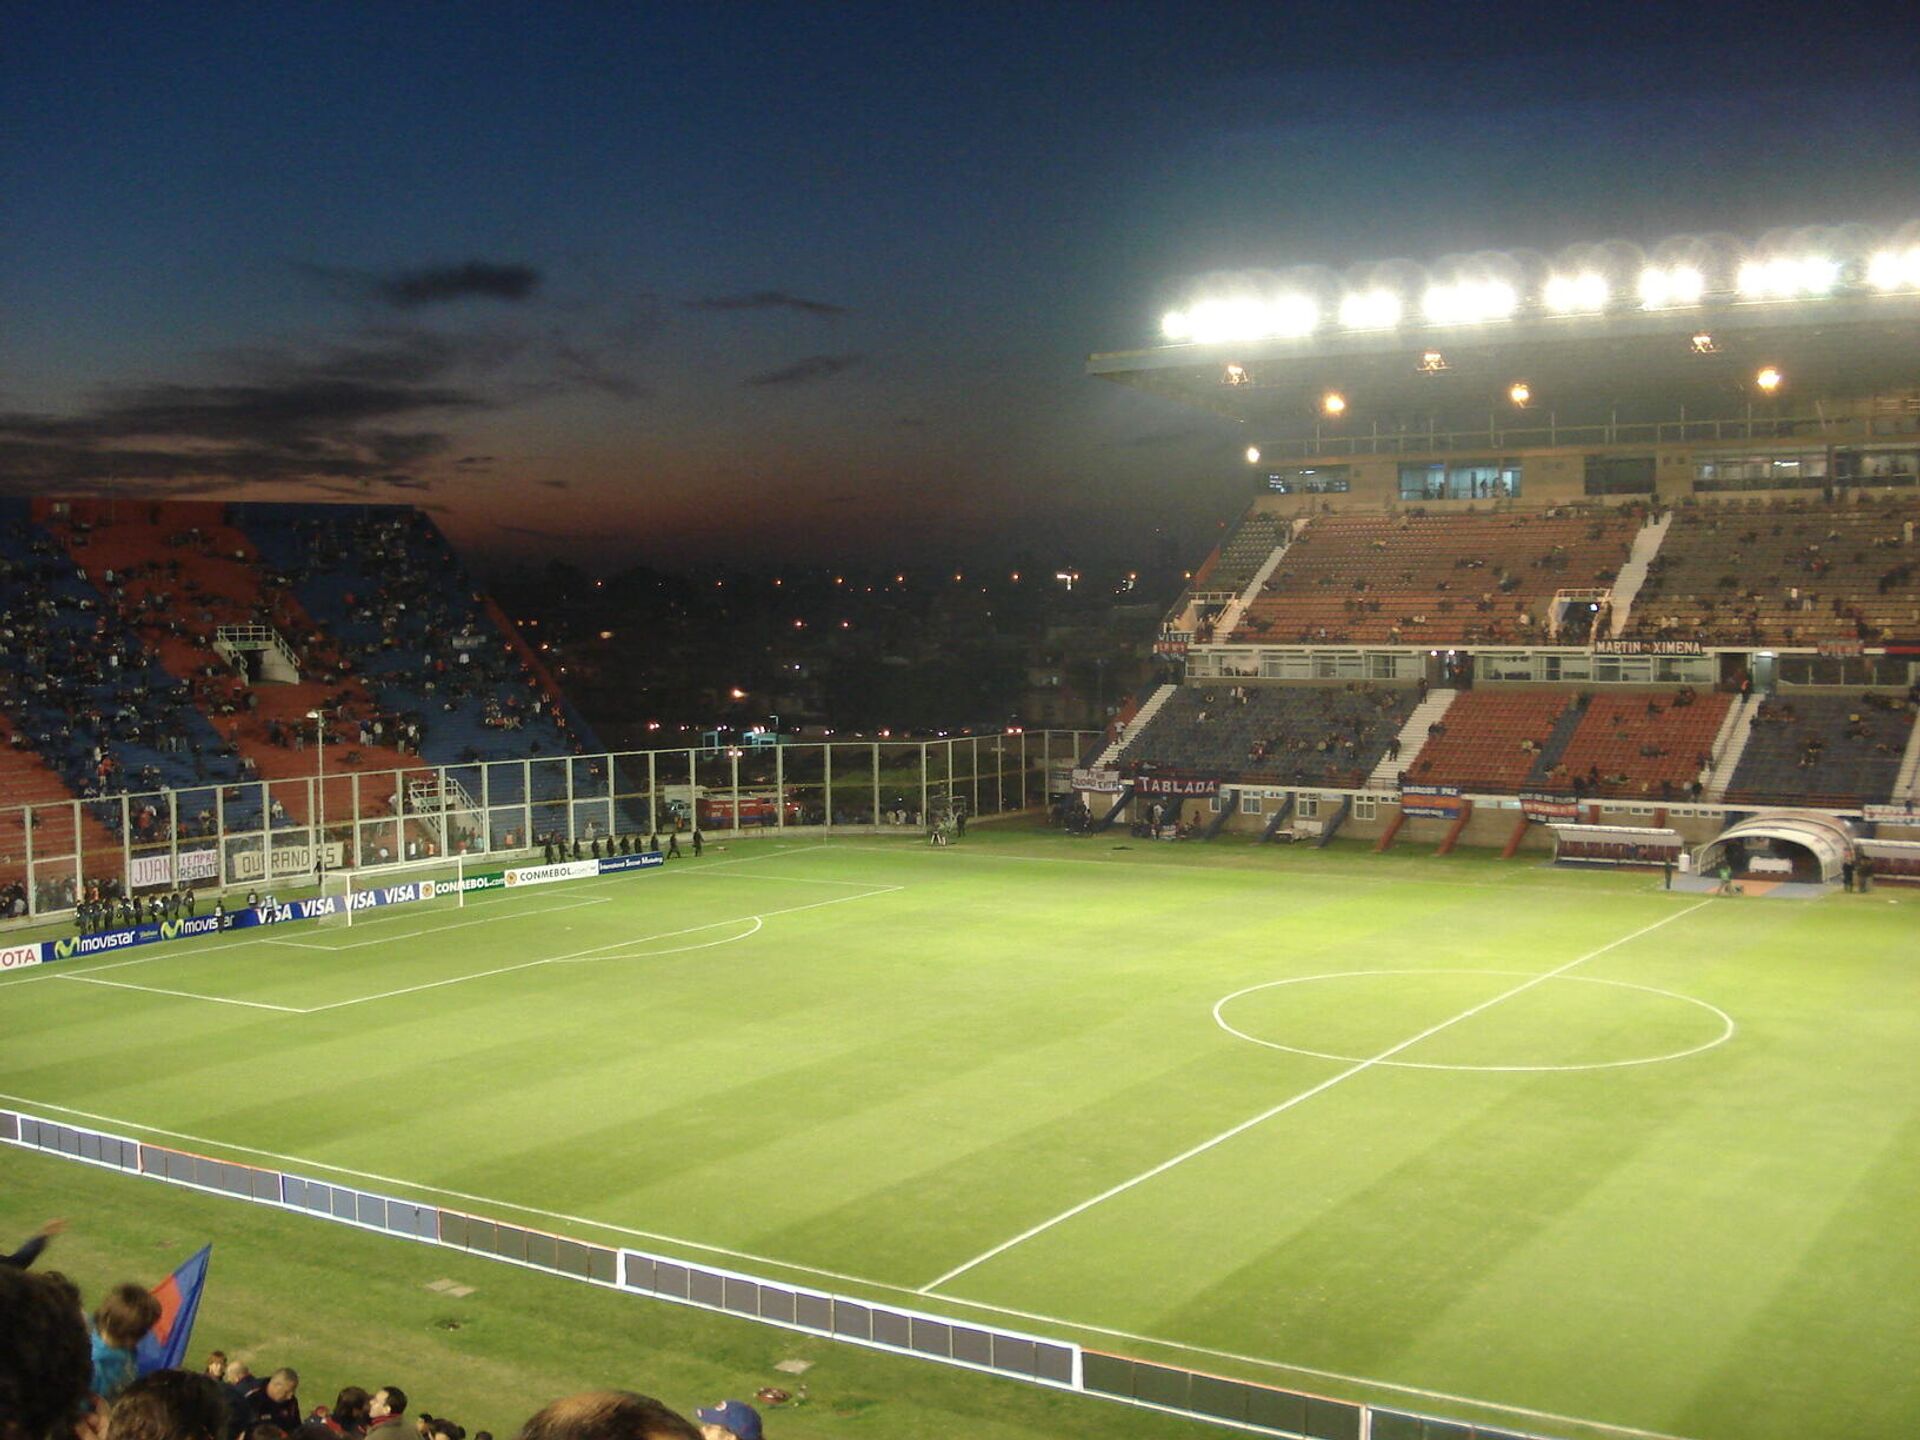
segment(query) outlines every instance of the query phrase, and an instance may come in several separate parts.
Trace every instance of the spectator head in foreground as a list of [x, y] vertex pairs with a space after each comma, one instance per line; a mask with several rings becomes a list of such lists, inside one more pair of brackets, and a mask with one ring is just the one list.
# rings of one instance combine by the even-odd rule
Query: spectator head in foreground
[[133, 1381], [113, 1405], [108, 1432], [119, 1440], [225, 1440], [229, 1412], [220, 1384], [204, 1373], [161, 1369]]
[[704, 1440], [693, 1424], [652, 1397], [624, 1391], [588, 1391], [560, 1399], [545, 1407], [523, 1425], [516, 1440]]
[[228, 1359], [224, 1351], [216, 1349], [210, 1352], [203, 1372], [217, 1381], [225, 1381]]
[[137, 1284], [123, 1283], [111, 1289], [94, 1315], [92, 1390], [104, 1400], [113, 1401], [136, 1379], [135, 1347], [160, 1318], [161, 1304], [149, 1290]]
[[742, 1401], [728, 1399], [713, 1407], [697, 1409], [696, 1416], [701, 1423], [703, 1440], [762, 1440], [761, 1420], [757, 1411]]
[[317, 1408], [312, 1418], [324, 1421], [335, 1434], [362, 1435], [370, 1421], [370, 1405], [372, 1397], [364, 1388], [350, 1385], [340, 1390], [331, 1409]]
[[368, 1404], [369, 1430], [380, 1429], [389, 1435], [396, 1433], [392, 1427], [399, 1422], [407, 1407], [408, 1397], [400, 1387], [388, 1385], [380, 1388], [374, 1392]]
[[86, 1326], [68, 1291], [46, 1277], [10, 1267], [0, 1267], [0, 1332], [8, 1342], [0, 1347], [0, 1440], [67, 1440], [88, 1408], [91, 1363]]

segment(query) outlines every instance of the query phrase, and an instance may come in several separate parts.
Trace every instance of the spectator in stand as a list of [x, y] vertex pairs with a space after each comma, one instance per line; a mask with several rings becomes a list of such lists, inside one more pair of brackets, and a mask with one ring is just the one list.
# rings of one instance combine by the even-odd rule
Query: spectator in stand
[[316, 1406], [308, 1420], [321, 1422], [335, 1435], [357, 1438], [364, 1435], [370, 1423], [369, 1409], [372, 1396], [360, 1386], [347, 1386], [339, 1392], [332, 1407]]
[[696, 1417], [701, 1423], [703, 1440], [762, 1440], [761, 1420], [757, 1411], [743, 1401], [727, 1400], [716, 1406], [696, 1410]]
[[31, 1274], [12, 1265], [0, 1267], [0, 1373], [0, 1440], [100, 1440], [104, 1433], [104, 1414], [89, 1411], [90, 1361], [87, 1329], [70, 1290], [51, 1276]]
[[263, 1382], [254, 1377], [248, 1365], [241, 1359], [230, 1360], [224, 1374], [226, 1403], [228, 1408], [227, 1434], [230, 1438], [244, 1435], [251, 1423], [252, 1411], [252, 1398], [255, 1392], [263, 1388]]
[[590, 1391], [556, 1400], [528, 1420], [521, 1429], [516, 1440], [704, 1440], [701, 1430], [656, 1399], [627, 1391]]
[[112, 1408], [108, 1429], [114, 1440], [223, 1440], [227, 1413], [219, 1384], [205, 1374], [176, 1370], [159, 1370], [132, 1382]]
[[289, 1434], [301, 1424], [301, 1414], [297, 1394], [298, 1372], [289, 1367], [281, 1367], [273, 1372], [265, 1386], [251, 1395], [251, 1410], [253, 1423], [269, 1423]]
[[408, 1402], [407, 1394], [399, 1386], [383, 1386], [372, 1395], [368, 1408], [369, 1422], [364, 1434], [374, 1440], [397, 1440], [403, 1432], [403, 1418]]
[[162, 1311], [158, 1299], [142, 1285], [124, 1283], [113, 1288], [94, 1315], [92, 1338], [93, 1392], [108, 1402], [114, 1401], [136, 1379], [135, 1348], [158, 1320]]

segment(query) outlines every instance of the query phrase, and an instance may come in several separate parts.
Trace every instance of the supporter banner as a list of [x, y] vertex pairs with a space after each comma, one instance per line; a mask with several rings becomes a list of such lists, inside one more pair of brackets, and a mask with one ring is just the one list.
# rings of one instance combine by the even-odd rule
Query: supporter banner
[[1124, 788], [1124, 782], [1118, 770], [1110, 768], [1075, 768], [1071, 775], [1072, 788], [1077, 791], [1101, 793], [1120, 793]]
[[42, 945], [38, 943], [5, 947], [0, 947], [0, 971], [24, 968], [42, 963]]
[[1408, 818], [1436, 818], [1450, 820], [1458, 819], [1465, 806], [1458, 787], [1445, 787], [1408, 785], [1401, 790], [1401, 813]]
[[129, 881], [133, 889], [168, 885], [172, 882], [173, 870], [173, 856], [169, 853], [164, 853], [135, 856], [131, 859], [129, 867]]
[[1819, 656], [1834, 657], [1859, 657], [1865, 654], [1864, 642], [1855, 638], [1854, 640], [1831, 640], [1818, 642], [1816, 649]]
[[[271, 873], [279, 878], [303, 876], [313, 869], [314, 863], [312, 848], [304, 843], [275, 845], [271, 852]], [[257, 849], [237, 849], [230, 859], [230, 879], [239, 882], [265, 878], [262, 853]], [[322, 857], [328, 868], [339, 868], [342, 860], [342, 845], [336, 841], [330, 841], [321, 848]]]
[[652, 851], [604, 858], [597, 863], [597, 874], [609, 874], [656, 867], [664, 863], [664, 853]]
[[210, 848], [181, 852], [178, 857], [177, 874], [180, 884], [200, 880], [216, 880], [218, 875], [218, 851]]
[[1522, 812], [1526, 819], [1534, 823], [1552, 823], [1578, 820], [1580, 807], [1577, 801], [1569, 797], [1540, 794], [1523, 793], [1519, 797]]
[[1595, 641], [1592, 648], [1596, 654], [1696, 656], [1705, 654], [1703, 644], [1692, 640], [1654, 640], [1650, 641], [1605, 639]]
[[1909, 825], [1920, 824], [1920, 810], [1911, 803], [1900, 805], [1867, 805], [1863, 807], [1863, 818], [1870, 823]]
[[602, 862], [587, 859], [539, 866], [509, 868], [504, 873], [506, 887], [512, 887], [550, 883], [574, 879], [591, 878], [601, 873], [599, 867]]
[[1139, 775], [1135, 777], [1134, 785], [1137, 793], [1144, 796], [1192, 798], [1197, 797], [1211, 797], [1219, 792], [1223, 782], [1213, 778], [1193, 779]]
[[1185, 639], [1161, 638], [1154, 643], [1154, 653], [1165, 655], [1184, 655], [1189, 647], [1189, 642]]

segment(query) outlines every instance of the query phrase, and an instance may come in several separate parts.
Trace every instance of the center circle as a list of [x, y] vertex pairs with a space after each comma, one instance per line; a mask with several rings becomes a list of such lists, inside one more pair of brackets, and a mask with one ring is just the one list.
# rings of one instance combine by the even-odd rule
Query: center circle
[[[1215, 1023], [1236, 1038], [1271, 1049], [1335, 1062], [1414, 1070], [1501, 1072], [1565, 1072], [1623, 1068], [1680, 1060], [1723, 1045], [1737, 1030], [1732, 1016], [1706, 1001], [1655, 987], [1596, 977], [1466, 969], [1371, 969], [1294, 977], [1252, 985], [1224, 996], [1212, 1006]], [[1536, 1011], [1538, 1028], [1521, 1031], [1521, 1042], [1559, 1041], [1562, 1054], [1573, 1044], [1642, 1052], [1555, 1063], [1509, 1063], [1370, 1058], [1416, 1037], [1455, 1042], [1484, 1015], [1500, 1018], [1507, 997], [1479, 981], [1538, 981], [1511, 995], [1512, 1004]], [[1594, 990], [1576, 1002], [1577, 992], [1552, 992], [1564, 985], [1599, 987], [1607, 999], [1596, 1007]], [[1383, 1025], [1367, 1046], [1340, 1046], [1339, 1038], [1361, 1039], [1360, 1031]], [[1300, 1044], [1300, 1028], [1335, 1031]], [[1646, 1044], [1642, 1031], [1661, 1037], [1658, 1044]]]

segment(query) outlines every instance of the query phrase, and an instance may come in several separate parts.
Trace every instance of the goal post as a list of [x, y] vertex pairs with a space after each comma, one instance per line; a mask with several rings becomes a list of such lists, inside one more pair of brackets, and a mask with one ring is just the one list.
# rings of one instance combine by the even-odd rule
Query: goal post
[[417, 862], [330, 872], [322, 877], [320, 894], [337, 901], [319, 920], [320, 925], [349, 926], [389, 907], [404, 906], [410, 913], [422, 908], [465, 908], [467, 892], [482, 874], [469, 866], [468, 857], [461, 855], [430, 862]]

